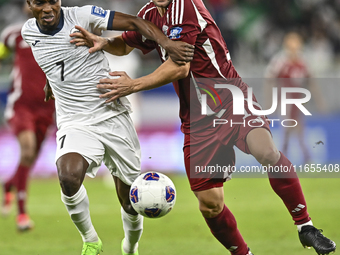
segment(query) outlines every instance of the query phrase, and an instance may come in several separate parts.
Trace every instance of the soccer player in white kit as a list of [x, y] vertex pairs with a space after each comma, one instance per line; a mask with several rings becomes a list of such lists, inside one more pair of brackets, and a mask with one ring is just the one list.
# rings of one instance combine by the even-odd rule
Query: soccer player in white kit
[[32, 11], [34, 17], [26, 22], [22, 29], [22, 35], [25, 41], [31, 46], [34, 57], [39, 65], [45, 73], [55, 98], [58, 131], [57, 138], [56, 162], [61, 189], [61, 198], [84, 241], [82, 255], [96, 255], [101, 253], [102, 243], [92, 224], [89, 209], [89, 202], [85, 187], [82, 185], [85, 175], [95, 176], [103, 161], [113, 175], [119, 200], [122, 206], [121, 211], [125, 236], [121, 244], [122, 254], [138, 254], [138, 244], [143, 228], [143, 218], [132, 209], [129, 199], [129, 189], [131, 184], [140, 173], [140, 145], [133, 124], [129, 116], [129, 102], [125, 97], [110, 103], [105, 103], [105, 99], [98, 98], [103, 91], [96, 87], [99, 79], [108, 77], [109, 69], [109, 64], [102, 51], [90, 54], [86, 47], [77, 47], [71, 44], [69, 35], [75, 31], [75, 25], [79, 25], [94, 33], [99, 34], [104, 30], [136, 30], [143, 34], [146, 38], [154, 40], [167, 50], [173, 53], [172, 57], [180, 61], [191, 61], [193, 54], [193, 46], [180, 42], [172, 42], [153, 24], [136, 17], [92, 6], [66, 8], [61, 6], [61, 0], [27, 0], [28, 5]]

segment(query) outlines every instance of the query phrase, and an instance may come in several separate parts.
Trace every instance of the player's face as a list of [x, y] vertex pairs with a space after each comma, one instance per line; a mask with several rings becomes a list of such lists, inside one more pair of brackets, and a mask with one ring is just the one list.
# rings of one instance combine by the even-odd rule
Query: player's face
[[172, 0], [152, 0], [154, 4], [158, 7], [165, 8], [169, 5]]
[[27, 3], [32, 12], [33, 16], [35, 17], [40, 28], [41, 29], [47, 31], [52, 31], [58, 26], [60, 18], [61, 3], [60, 0], [27, 0]]
[[300, 51], [303, 46], [302, 38], [299, 34], [293, 33], [287, 34], [284, 41], [285, 47], [288, 51], [292, 53], [296, 53]]

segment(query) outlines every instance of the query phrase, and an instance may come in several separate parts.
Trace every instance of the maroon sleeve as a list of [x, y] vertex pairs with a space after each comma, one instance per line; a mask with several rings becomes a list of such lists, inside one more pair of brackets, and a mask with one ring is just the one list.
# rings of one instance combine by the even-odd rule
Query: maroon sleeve
[[1, 37], [0, 41], [3, 42], [6, 47], [10, 49], [15, 49], [16, 45], [16, 39], [19, 37], [21, 37], [21, 24], [17, 25], [11, 25], [5, 28], [1, 34], [0, 39]]
[[202, 18], [201, 24], [200, 24], [198, 15], [195, 10], [195, 8], [192, 1], [174, 1], [173, 13], [174, 11], [173, 18], [171, 24], [172, 24], [169, 28], [168, 36], [172, 40], [178, 40], [186, 42], [190, 44], [195, 45], [197, 37], [205, 27], [206, 23]]
[[139, 33], [134, 31], [127, 31], [122, 34], [123, 39], [127, 45], [128, 44], [131, 47], [139, 49], [145, 54], [149, 53], [151, 51], [156, 48], [156, 43], [150, 40], [148, 40], [144, 38], [146, 40], [143, 40], [143, 36]]
[[[149, 53], [151, 51], [157, 47], [155, 46], [157, 46], [155, 42], [151, 40], [149, 40], [144, 37], [139, 33], [134, 31], [125, 31], [122, 35], [123, 39], [127, 45], [128, 44], [131, 47], [139, 49], [145, 54]], [[147, 4], [138, 12], [137, 16], [144, 19], [148, 20], [152, 22], [148, 17], [145, 17], [146, 10], [149, 8], [149, 4]]]
[[[194, 5], [191, 1], [174, 1], [173, 4], [172, 11], [169, 18], [170, 19], [169, 26], [167, 30], [167, 34], [170, 40], [178, 40], [186, 42], [190, 44], [195, 45], [197, 37], [201, 32], [206, 24], [202, 17], [197, 16]], [[156, 48], [157, 44], [153, 41], [145, 39], [142, 35], [137, 32], [131, 31], [127, 31], [122, 34], [124, 41], [131, 47], [138, 48], [145, 54]], [[155, 23], [156, 19], [152, 12], [148, 12], [145, 16], [145, 8], [138, 13], [138, 16], [147, 20], [151, 22]], [[201, 18], [201, 23], [199, 22], [199, 18]]]

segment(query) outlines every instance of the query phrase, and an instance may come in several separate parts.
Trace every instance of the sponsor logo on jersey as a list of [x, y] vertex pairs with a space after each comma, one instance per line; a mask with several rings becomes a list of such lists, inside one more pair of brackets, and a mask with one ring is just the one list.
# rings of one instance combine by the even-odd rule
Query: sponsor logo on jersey
[[91, 14], [96, 16], [104, 18], [106, 15], [107, 11], [101, 8], [102, 7], [93, 6], [91, 12]]
[[34, 46], [36, 46], [38, 42], [39, 44], [40, 40], [35, 40], [35, 42], [31, 44]]
[[171, 28], [170, 32], [169, 39], [176, 39], [180, 38], [180, 33], [182, 32], [183, 28], [179, 27], [175, 27]]

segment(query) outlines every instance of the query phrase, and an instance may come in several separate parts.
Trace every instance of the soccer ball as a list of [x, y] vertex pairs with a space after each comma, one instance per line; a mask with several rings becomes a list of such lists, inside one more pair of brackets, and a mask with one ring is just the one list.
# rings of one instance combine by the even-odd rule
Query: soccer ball
[[146, 217], [151, 218], [158, 218], [162, 217], [171, 211], [175, 203], [176, 199], [176, 190], [174, 185], [172, 181], [165, 175], [161, 173], [155, 172], [148, 172], [141, 175], [132, 183], [130, 191], [130, 199], [132, 206], [136, 212]]

